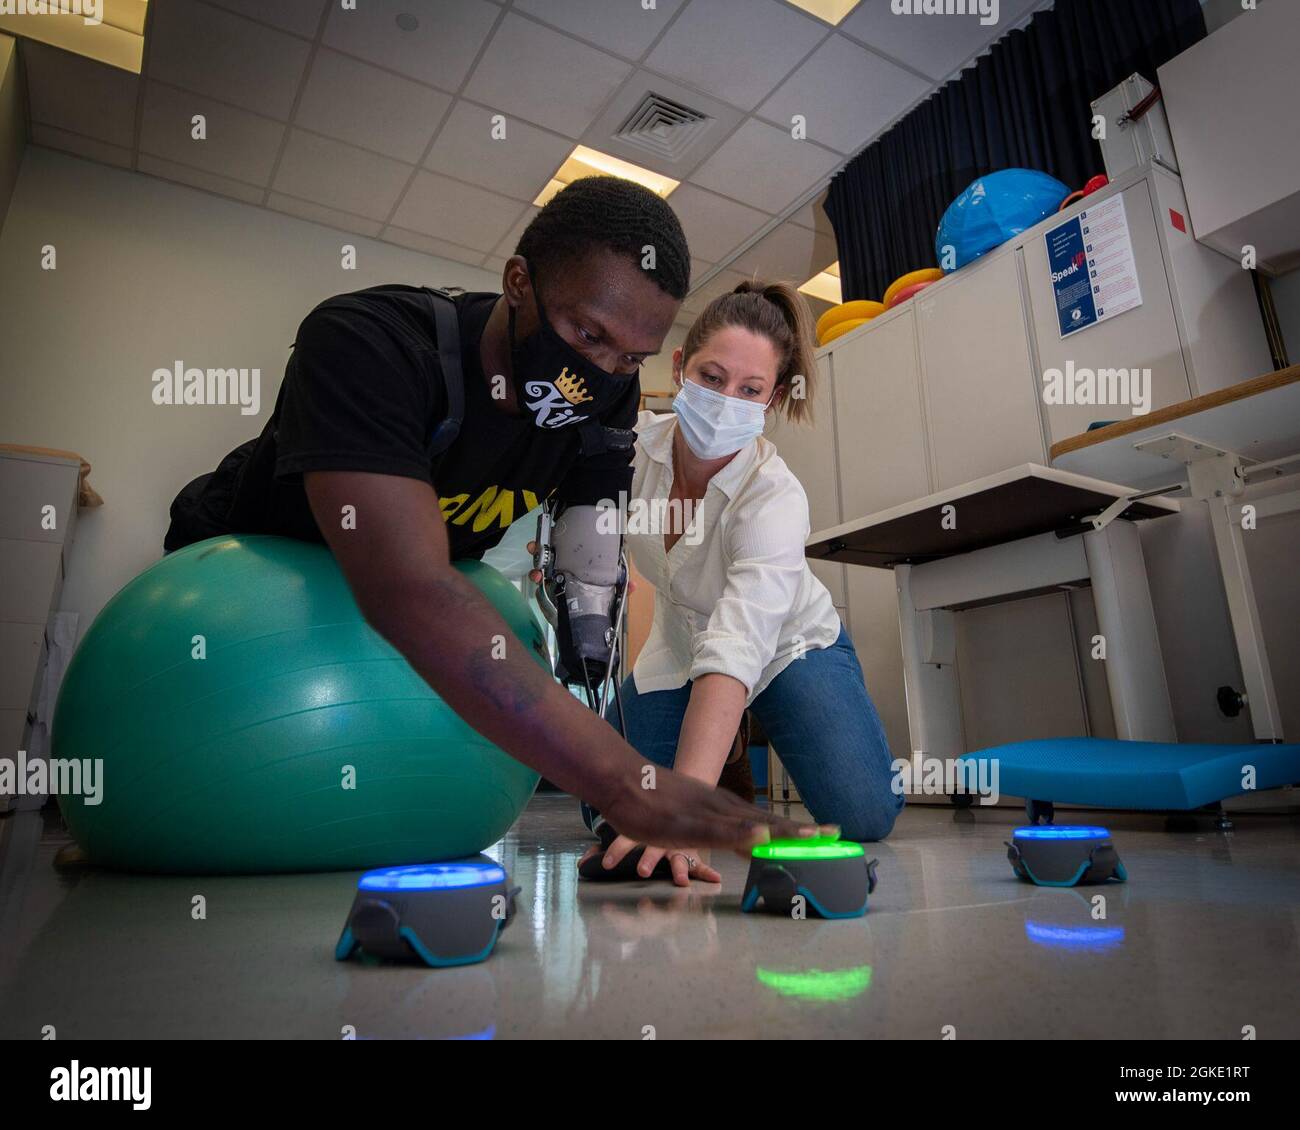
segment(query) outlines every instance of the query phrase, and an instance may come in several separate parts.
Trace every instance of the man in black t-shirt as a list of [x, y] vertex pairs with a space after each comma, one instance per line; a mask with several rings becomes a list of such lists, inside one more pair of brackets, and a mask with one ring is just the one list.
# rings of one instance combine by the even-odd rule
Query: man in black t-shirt
[[503, 272], [503, 294], [465, 294], [455, 298], [464, 407], [457, 437], [446, 447], [443, 425], [453, 396], [442, 369], [433, 295], [419, 287], [382, 286], [327, 299], [300, 326], [272, 416], [260, 436], [233, 451], [212, 474], [193, 481], [175, 500], [165, 546], [168, 550], [224, 533], [269, 533], [325, 542], [336, 556], [364, 615], [460, 716], [492, 742], [597, 808], [626, 835], [662, 846], [724, 846], [742, 849], [771, 833], [798, 834], [797, 826], [692, 780], [658, 769], [645, 788], [645, 760], [518, 649], [496, 658], [492, 641], [509, 633], [498, 613], [450, 561], [480, 555], [502, 538], [507, 526], [553, 492], [565, 503], [591, 505], [631, 488], [631, 450], [602, 443], [608, 429], [632, 429], [639, 404], [638, 366], [658, 352], [688, 287], [689, 255], [679, 223], [663, 199], [631, 182], [609, 176], [576, 181], [553, 198], [531, 221]]
[[[433, 303], [439, 299], [423, 288], [390, 284], [330, 298], [315, 308], [300, 326], [274, 411], [260, 436], [234, 450], [212, 475], [199, 478], [178, 497], [164, 547], [169, 550], [226, 532], [267, 533], [323, 542], [303, 481], [306, 472], [354, 470], [413, 478], [430, 484], [438, 494], [452, 559], [477, 558], [499, 541], [509, 526], [553, 493], [568, 504], [593, 505], [631, 487], [630, 447], [583, 452], [585, 419], [539, 428], [532, 414], [517, 411], [517, 394], [503, 374], [494, 385], [485, 374], [480, 354], [485, 329], [502, 296], [480, 292], [455, 296], [464, 403], [458, 438], [439, 456], [429, 450], [438, 426], [448, 415], [447, 388], [440, 364]], [[631, 432], [640, 400], [635, 368], [643, 354], [621, 363], [633, 372], [611, 374], [593, 422]], [[570, 407], [560, 391], [546, 399]]]

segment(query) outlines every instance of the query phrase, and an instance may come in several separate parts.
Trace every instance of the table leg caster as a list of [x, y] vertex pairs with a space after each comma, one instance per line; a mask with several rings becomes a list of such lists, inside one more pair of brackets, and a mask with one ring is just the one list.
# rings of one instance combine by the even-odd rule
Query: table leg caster
[[1026, 801], [1026, 811], [1030, 825], [1045, 824], [1052, 824], [1054, 820], [1054, 802], [1030, 799]]

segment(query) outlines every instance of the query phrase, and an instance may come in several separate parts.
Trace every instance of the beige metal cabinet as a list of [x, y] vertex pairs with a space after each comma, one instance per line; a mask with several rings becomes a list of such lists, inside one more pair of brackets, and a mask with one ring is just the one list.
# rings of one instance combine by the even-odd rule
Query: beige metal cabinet
[[[811, 525], [814, 530], [837, 525], [846, 518], [878, 510], [929, 491], [915, 323], [910, 309], [899, 309], [842, 338], [819, 356], [820, 389], [813, 429], [793, 429], [782, 422], [771, 437], [809, 496]], [[881, 716], [894, 756], [907, 756], [908, 732], [893, 574], [815, 561], [812, 569], [827, 586], [857, 650], [867, 686]], [[774, 757], [772, 779], [779, 799], [780, 767]]]
[[[808, 500], [810, 529], [815, 530], [839, 524], [842, 512], [836, 452], [835, 421], [837, 413], [832, 360], [828, 354], [818, 358], [813, 397], [813, 424], [793, 425], [779, 415], [769, 435], [787, 465], [802, 485]], [[824, 562], [811, 562], [812, 571], [828, 589], [837, 605], [844, 604], [844, 565]]]
[[1300, 116], [1296, 112], [1295, 48], [1300, 39], [1300, 5], [1293, 0], [1270, 1], [1247, 10], [1246, 18], [1232, 20], [1159, 68], [1158, 78], [1190, 206], [1190, 226], [1199, 240], [1237, 261], [1245, 244], [1256, 246], [1263, 268], [1279, 275], [1300, 266], [1300, 193], [1295, 192], [1300, 175]]
[[836, 395], [836, 437], [843, 515], [839, 522], [869, 514], [930, 492], [914, 320], [911, 309], [903, 308], [885, 315], [833, 343]]
[[[1064, 372], [1069, 362], [1077, 369], [1119, 368], [1151, 370], [1150, 407], [1154, 409], [1185, 400], [1192, 395], [1165, 268], [1148, 180], [1142, 180], [1122, 192], [1143, 305], [1061, 339], [1044, 237], [1026, 239], [1023, 251], [1041, 372], [1056, 368]], [[1112, 405], [1065, 404], [1043, 406], [1051, 444], [1084, 432], [1096, 420], [1112, 421], [1132, 416], [1132, 408]]]
[[1170, 287], [1192, 393], [1196, 397], [1237, 383], [1251, 375], [1267, 373], [1274, 365], [1262, 324], [1254, 286], [1240, 259], [1222, 256], [1194, 239], [1187, 221], [1188, 207], [1181, 179], [1155, 165], [1149, 182], [1153, 196], [1157, 231], [1161, 238], [1167, 265], [1166, 274]]
[[[54, 456], [0, 452], [0, 757], [12, 758], [26, 745], [29, 713], [35, 703], [46, 654], [46, 626], [60, 594], [65, 573], [65, 557], [76, 524], [80, 461]], [[0, 798], [0, 812], [10, 805], [10, 798]]]
[[818, 359], [812, 403], [813, 424], [794, 425], [778, 415], [769, 435], [782, 457], [800, 481], [808, 498], [810, 522], [813, 529], [822, 528], [822, 524], [836, 524], [840, 511], [836, 467], [834, 425], [836, 413], [834, 388], [830, 357], [824, 355]]
[[962, 712], [968, 746], [975, 750], [1011, 742], [1088, 734], [1075, 641], [1068, 612], [1068, 597], [1062, 593], [1051, 593], [965, 611], [956, 618], [958, 665], [961, 677]]
[[[70, 543], [76, 520], [80, 462], [57, 456], [5, 452], [0, 455], [0, 537], [61, 544]], [[53, 508], [48, 515], [45, 507]]]
[[0, 610], [0, 622], [33, 622], [33, 610], [56, 608], [64, 576], [62, 543], [24, 540], [16, 537], [0, 537]]
[[929, 288], [912, 299], [917, 317], [934, 491], [956, 486], [1023, 462], [1046, 462], [1037, 400], [1038, 388], [1032, 369], [1015, 255], [1006, 252], [970, 266], [962, 284]]
[[849, 632], [863, 670], [865, 683], [882, 722], [894, 758], [908, 758], [910, 745], [896, 589], [893, 571], [850, 566], [847, 571]]

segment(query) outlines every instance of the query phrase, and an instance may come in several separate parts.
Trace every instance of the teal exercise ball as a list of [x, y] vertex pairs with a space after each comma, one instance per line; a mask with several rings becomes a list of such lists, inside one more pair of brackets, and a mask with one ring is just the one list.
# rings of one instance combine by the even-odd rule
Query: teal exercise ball
[[[52, 757], [102, 762], [100, 797], [65, 795], [58, 799], [67, 826], [93, 864], [138, 871], [197, 873], [258, 873], [371, 868], [472, 856], [501, 838], [537, 787], [538, 775], [483, 738], [456, 714], [364, 619], [337, 564], [327, 547], [279, 537], [235, 536], [210, 539], [166, 556], [125, 586], [95, 619], [68, 667], [57, 703], [52, 735]], [[456, 567], [492, 603], [514, 634], [495, 646], [521, 647], [549, 673], [546, 637], [522, 594], [492, 567], [470, 560]]]

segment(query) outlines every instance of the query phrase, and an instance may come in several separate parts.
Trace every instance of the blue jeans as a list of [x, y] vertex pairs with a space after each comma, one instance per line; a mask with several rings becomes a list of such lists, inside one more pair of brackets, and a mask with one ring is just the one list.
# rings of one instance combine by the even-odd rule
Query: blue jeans
[[[875, 842], [888, 836], [905, 799], [891, 790], [891, 755], [881, 721], [865, 687], [863, 674], [849, 635], [843, 630], [830, 648], [811, 650], [788, 665], [748, 707], [763, 727], [815, 821], [840, 825], [844, 839]], [[638, 694], [631, 674], [622, 685], [627, 740], [645, 759], [670, 769], [674, 762], [679, 734], [693, 683], [674, 690]]]

